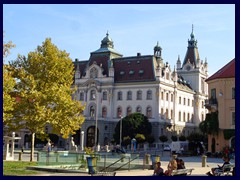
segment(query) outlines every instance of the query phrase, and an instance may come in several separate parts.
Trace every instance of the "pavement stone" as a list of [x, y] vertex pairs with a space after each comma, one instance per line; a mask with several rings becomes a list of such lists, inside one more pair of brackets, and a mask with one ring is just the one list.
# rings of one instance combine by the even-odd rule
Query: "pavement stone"
[[[200, 156], [192, 156], [190, 157], [177, 157], [184, 160], [186, 168], [195, 168], [192, 172], [191, 176], [207, 176], [206, 173], [211, 170], [212, 167], [217, 167], [218, 163], [220, 165], [224, 164], [221, 158], [213, 158], [207, 157], [206, 162], [206, 166], [202, 168], [202, 157]], [[116, 176], [152, 176], [153, 172], [152, 168], [151, 170], [145, 169], [135, 169], [130, 171], [126, 170], [122, 170], [116, 171]], [[38, 176], [91, 176], [87, 173], [64, 173], [44, 172], [40, 172], [42, 173], [35, 175]], [[162, 165], [161, 165], [164, 170], [166, 170], [168, 163], [170, 159], [170, 156], [166, 154], [160, 154], [160, 156], [163, 155], [160, 159]], [[29, 161], [29, 157], [25, 155], [23, 158], [23, 161]], [[17, 154], [15, 160], [18, 160]], [[150, 164], [151, 166], [151, 162], [150, 160]], [[235, 162], [230, 161], [233, 163]]]

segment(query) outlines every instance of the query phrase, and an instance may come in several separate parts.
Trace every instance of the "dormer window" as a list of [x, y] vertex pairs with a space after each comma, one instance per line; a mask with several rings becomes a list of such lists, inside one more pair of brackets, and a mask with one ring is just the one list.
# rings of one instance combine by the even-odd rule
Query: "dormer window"
[[144, 72], [144, 70], [139, 70], [139, 74], [143, 74]]
[[188, 65], [186, 68], [187, 71], [190, 71], [191, 67]]
[[124, 75], [126, 73], [124, 71], [120, 71], [120, 75]]
[[94, 66], [90, 71], [90, 78], [97, 78], [98, 71], [97, 70]]
[[130, 75], [133, 75], [134, 73], [133, 69], [132, 71], [131, 69], [129, 72]]

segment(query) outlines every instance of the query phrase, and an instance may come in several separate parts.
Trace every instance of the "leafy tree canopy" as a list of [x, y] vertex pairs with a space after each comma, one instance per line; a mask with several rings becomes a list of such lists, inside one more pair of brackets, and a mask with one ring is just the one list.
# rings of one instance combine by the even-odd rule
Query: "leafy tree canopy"
[[[146, 116], [143, 115], [145, 114], [137, 113], [133, 113], [129, 115], [122, 119], [122, 137], [124, 137], [128, 136], [132, 139], [133, 137], [134, 139], [137, 134], [143, 134], [145, 138], [146, 137], [151, 134], [152, 128], [151, 124]], [[120, 120], [115, 127], [115, 132], [113, 136], [116, 142], [119, 143], [120, 131]]]
[[[12, 76], [12, 75], [11, 71], [8, 70], [9, 66], [10, 65], [4, 64], [3, 65], [3, 123], [6, 124], [7, 120], [12, 117], [12, 115], [11, 110], [12, 112], [15, 101], [15, 98], [10, 95], [12, 94], [10, 94], [13, 90], [16, 83], [15, 79]], [[16, 46], [10, 41], [6, 43], [4, 41], [3, 44], [3, 62], [10, 53], [10, 49]], [[5, 125], [4, 127], [6, 127]]]
[[[69, 58], [69, 54], [60, 50], [52, 43], [50, 38], [47, 38], [42, 44], [42, 46], [38, 46], [34, 52], [30, 52], [27, 57], [18, 55], [18, 59], [10, 63], [10, 70], [13, 76], [17, 81], [12, 94], [13, 97], [18, 97], [21, 99], [14, 105], [13, 118], [8, 123], [9, 127], [17, 129], [26, 128], [30, 130], [34, 136], [35, 132], [40, 135], [45, 135], [45, 126], [49, 124], [52, 126], [52, 133], [62, 135], [63, 138], [67, 138], [71, 134], [75, 134], [75, 131], [79, 129], [84, 121], [84, 118], [82, 114], [84, 108], [79, 101], [73, 99], [72, 96], [75, 92], [77, 88], [72, 88], [74, 73], [74, 66], [71, 59]], [[34, 147], [34, 137], [32, 137], [32, 147]]]

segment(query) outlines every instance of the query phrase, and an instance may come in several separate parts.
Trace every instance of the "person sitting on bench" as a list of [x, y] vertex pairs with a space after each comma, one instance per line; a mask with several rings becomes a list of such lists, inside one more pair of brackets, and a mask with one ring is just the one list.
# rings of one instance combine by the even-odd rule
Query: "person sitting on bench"
[[[222, 166], [218, 165], [218, 167], [215, 167], [211, 169], [212, 173], [210, 171], [206, 173], [208, 176], [216, 176], [220, 171], [224, 171], [223, 170], [224, 165], [229, 164], [230, 164], [230, 158], [225, 156], [223, 158], [224, 162]], [[225, 171], [229, 171], [229, 169], [225, 169]]]

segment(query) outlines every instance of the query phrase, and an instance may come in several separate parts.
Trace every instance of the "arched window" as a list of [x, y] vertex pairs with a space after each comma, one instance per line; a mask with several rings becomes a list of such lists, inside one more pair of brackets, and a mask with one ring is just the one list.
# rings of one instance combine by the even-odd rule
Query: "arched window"
[[133, 92], [129, 91], [127, 93], [127, 100], [132, 100], [132, 93]]
[[168, 99], [169, 95], [170, 94], [166, 93], [166, 101], [170, 100]]
[[95, 100], [96, 98], [96, 91], [95, 90], [91, 90], [90, 93], [90, 100]]
[[171, 94], [171, 102], [173, 102], [173, 94]]
[[179, 97], [179, 104], [181, 104], [181, 97]]
[[183, 121], [186, 122], [185, 111], [183, 114]]
[[137, 91], [137, 100], [142, 100], [142, 91], [138, 90], [140, 91]]
[[190, 113], [188, 113], [187, 116], [187, 122], [190, 122]]
[[136, 112], [141, 113], [142, 111], [141, 107], [139, 106], [136, 108]]
[[127, 116], [131, 114], [132, 112], [132, 108], [131, 107], [127, 107]]
[[95, 110], [94, 106], [91, 106], [90, 109], [90, 115], [91, 117], [95, 117]]
[[117, 100], [122, 100], [122, 93], [123, 92], [119, 91], [117, 96]]
[[166, 119], [170, 118], [169, 117], [168, 113], [168, 109], [166, 109]]
[[179, 110], [179, 121], [181, 121], [181, 112]]
[[107, 114], [107, 109], [108, 108], [104, 107], [102, 109], [102, 117], [105, 118], [106, 118]]
[[149, 90], [147, 92], [147, 100], [151, 100], [152, 98], [152, 92], [153, 91]]
[[123, 108], [119, 107], [117, 109], [117, 117], [120, 118], [121, 118], [122, 114], [122, 109]]
[[150, 118], [152, 117], [152, 108], [151, 107], [147, 107], [147, 117]]

